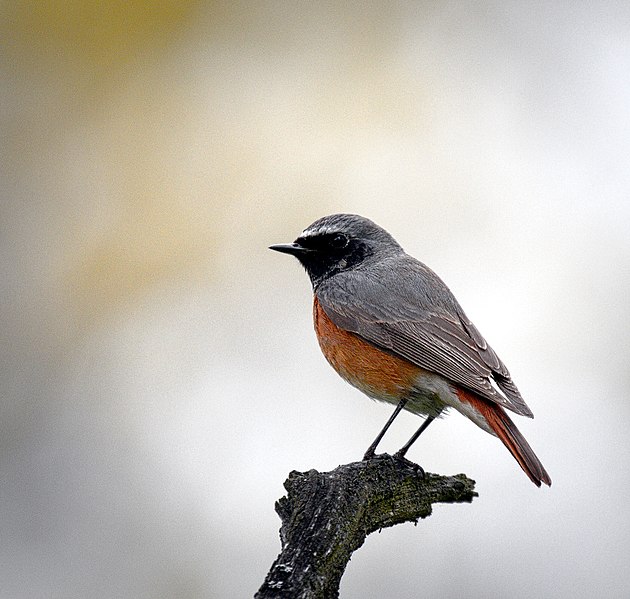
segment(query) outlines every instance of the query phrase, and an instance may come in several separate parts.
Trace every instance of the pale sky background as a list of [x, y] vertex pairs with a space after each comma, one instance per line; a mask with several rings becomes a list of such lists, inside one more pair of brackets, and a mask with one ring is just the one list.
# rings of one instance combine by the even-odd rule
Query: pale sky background
[[[338, 378], [319, 353], [312, 329], [310, 283], [295, 260], [267, 251], [268, 244], [291, 241], [314, 219], [332, 212], [359, 212], [387, 228], [410, 253], [436, 269], [510, 369], [536, 418], [516, 420], [554, 480], [551, 489], [536, 489], [501, 444], [456, 413], [431, 426], [408, 455], [430, 471], [475, 478], [480, 496], [470, 505], [438, 506], [428, 520], [375, 533], [354, 556], [342, 580], [341, 598], [624, 598], [630, 596], [630, 375], [630, 5], [626, 2], [99, 2], [71, 1], [1, 3], [0, 12], [0, 292], [0, 599], [251, 598], [280, 549], [274, 506], [290, 470], [325, 470], [358, 459], [391, 412], [389, 407], [373, 403]], [[387, 437], [382, 450], [396, 451], [420, 422], [406, 414]]]

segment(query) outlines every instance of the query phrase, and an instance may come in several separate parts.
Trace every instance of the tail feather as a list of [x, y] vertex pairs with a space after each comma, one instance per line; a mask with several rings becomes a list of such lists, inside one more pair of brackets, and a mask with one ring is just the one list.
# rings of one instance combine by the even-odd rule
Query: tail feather
[[473, 395], [468, 392], [458, 394], [460, 399], [472, 405], [474, 409], [482, 415], [486, 422], [507, 448], [533, 483], [540, 487], [542, 482], [551, 487], [551, 479], [540, 461], [528, 443], [505, 411], [499, 406], [486, 401]]

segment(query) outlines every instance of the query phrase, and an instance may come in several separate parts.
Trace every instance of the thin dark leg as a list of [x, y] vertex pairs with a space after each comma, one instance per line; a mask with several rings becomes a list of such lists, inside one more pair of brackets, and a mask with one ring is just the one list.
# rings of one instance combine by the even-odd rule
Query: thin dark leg
[[397, 452], [396, 451], [395, 457], [401, 458], [404, 457], [407, 452], [412, 445], [435, 418], [434, 416], [428, 416], [419, 428], [404, 446]]
[[367, 460], [373, 457], [375, 453], [376, 448], [386, 432], [393, 422], [394, 420], [404, 407], [407, 403], [407, 399], [403, 397], [398, 404], [393, 413], [388, 420], [383, 428], [372, 443], [367, 450], [364, 455], [363, 460]]

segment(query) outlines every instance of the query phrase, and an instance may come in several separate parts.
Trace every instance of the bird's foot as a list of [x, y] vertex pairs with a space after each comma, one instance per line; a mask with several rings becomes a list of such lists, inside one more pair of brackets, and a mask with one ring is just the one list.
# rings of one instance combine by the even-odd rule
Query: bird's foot
[[395, 460], [399, 461], [403, 463], [408, 467], [412, 469], [420, 478], [425, 478], [425, 472], [423, 468], [419, 465], [409, 460], [405, 456], [405, 452], [398, 451], [391, 457]]
[[367, 461], [374, 458], [375, 456], [375, 450], [371, 448], [369, 448], [365, 453], [362, 459], [362, 461]]
[[363, 457], [363, 461], [378, 460], [384, 459], [399, 462], [407, 468], [413, 470], [418, 477], [424, 479], [425, 477], [425, 471], [421, 466], [407, 459], [404, 455], [404, 453], [398, 452], [392, 455], [385, 453], [381, 454], [377, 454], [373, 451], [368, 450]]

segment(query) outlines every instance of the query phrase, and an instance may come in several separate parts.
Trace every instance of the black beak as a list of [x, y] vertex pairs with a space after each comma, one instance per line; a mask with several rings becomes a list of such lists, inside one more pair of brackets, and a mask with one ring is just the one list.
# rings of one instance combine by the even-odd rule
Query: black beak
[[277, 244], [269, 246], [269, 249], [283, 253], [292, 255], [297, 256], [313, 251], [313, 250], [304, 247], [297, 243], [291, 243], [289, 244]]

